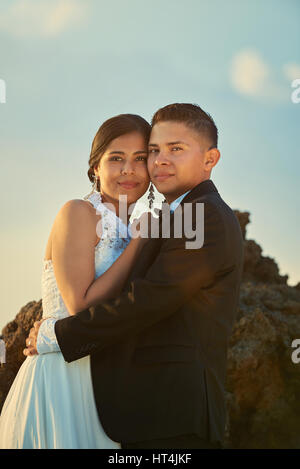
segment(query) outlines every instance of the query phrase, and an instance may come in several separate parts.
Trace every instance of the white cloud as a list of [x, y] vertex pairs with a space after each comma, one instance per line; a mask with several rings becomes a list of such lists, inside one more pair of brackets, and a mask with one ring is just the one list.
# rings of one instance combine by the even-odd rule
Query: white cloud
[[10, 2], [10, 4], [7, 9], [2, 12], [0, 19], [0, 30], [16, 37], [52, 37], [57, 35], [75, 25], [82, 22], [86, 16], [87, 11], [88, 1], [68, 0], [15, 0]]
[[269, 76], [269, 69], [257, 52], [252, 50], [246, 50], [240, 52], [233, 58], [231, 70], [231, 78], [232, 84], [237, 91], [244, 94], [255, 96], [261, 93]]
[[299, 80], [300, 76], [300, 64], [294, 63], [288, 63], [283, 66], [283, 72], [285, 76], [289, 81], [293, 81], [298, 78]]
[[234, 89], [240, 94], [257, 98], [262, 98], [280, 101], [287, 98], [288, 91], [285, 87], [278, 83], [275, 76], [270, 67], [260, 54], [259, 52], [253, 49], [248, 49], [239, 52], [235, 55], [231, 63], [230, 76], [231, 83]]

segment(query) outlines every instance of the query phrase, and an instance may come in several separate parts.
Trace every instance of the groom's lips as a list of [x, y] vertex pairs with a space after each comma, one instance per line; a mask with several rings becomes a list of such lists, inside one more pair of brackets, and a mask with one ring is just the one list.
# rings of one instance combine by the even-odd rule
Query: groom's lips
[[168, 179], [169, 177], [174, 176], [174, 174], [162, 173], [158, 173], [153, 176], [157, 181], [164, 181]]

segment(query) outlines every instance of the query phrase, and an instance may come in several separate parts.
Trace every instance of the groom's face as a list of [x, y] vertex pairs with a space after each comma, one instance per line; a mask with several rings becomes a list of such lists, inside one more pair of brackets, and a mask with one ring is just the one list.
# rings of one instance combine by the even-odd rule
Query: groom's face
[[152, 130], [149, 142], [149, 150], [147, 164], [150, 177], [157, 190], [163, 194], [169, 203], [184, 193], [210, 177], [211, 170], [218, 160], [217, 156], [218, 150], [209, 150], [210, 144], [206, 137], [199, 134], [182, 123], [169, 121], [156, 123]]

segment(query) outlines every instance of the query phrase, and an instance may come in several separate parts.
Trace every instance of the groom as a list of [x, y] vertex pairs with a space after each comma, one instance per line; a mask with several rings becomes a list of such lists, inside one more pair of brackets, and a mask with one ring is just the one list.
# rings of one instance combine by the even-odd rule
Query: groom
[[[152, 182], [170, 205], [171, 212], [181, 208], [184, 214], [188, 203], [195, 208], [197, 203], [204, 203], [204, 240], [202, 246], [188, 249], [185, 236], [178, 238], [171, 233], [170, 237], [151, 238], [146, 244], [122, 294], [117, 298], [90, 308], [75, 315], [55, 322], [51, 318], [42, 323], [36, 344], [39, 322], [29, 336], [34, 346], [27, 349], [24, 354], [44, 353], [60, 350], [68, 363], [91, 354], [91, 369], [95, 399], [102, 426], [110, 438], [121, 443], [123, 448], [220, 448], [224, 437], [226, 412], [225, 399], [225, 384], [228, 341], [237, 311], [243, 263], [243, 239], [238, 221], [232, 210], [222, 199], [210, 177], [212, 169], [220, 158], [217, 142], [218, 131], [212, 118], [198, 106], [190, 104], [171, 104], [157, 111], [152, 120], [152, 131], [149, 143], [148, 168]], [[197, 231], [198, 219], [193, 211], [192, 224]], [[171, 218], [171, 229], [175, 217], [175, 213]]]

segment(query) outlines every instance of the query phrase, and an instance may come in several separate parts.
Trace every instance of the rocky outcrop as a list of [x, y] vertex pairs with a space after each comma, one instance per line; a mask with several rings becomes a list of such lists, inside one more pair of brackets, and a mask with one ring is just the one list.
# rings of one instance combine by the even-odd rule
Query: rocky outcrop
[[241, 286], [239, 310], [229, 344], [227, 378], [227, 397], [228, 419], [226, 435], [226, 446], [234, 448], [300, 448], [300, 437], [298, 429], [300, 418], [300, 364], [293, 363], [291, 356], [294, 350], [291, 345], [294, 339], [300, 338], [300, 295], [299, 282], [295, 288], [287, 285], [288, 276], [281, 276], [276, 262], [271, 258], [262, 256], [262, 250], [255, 240], [246, 240], [246, 226], [249, 221], [249, 213], [236, 211], [242, 230], [245, 241], [245, 250], [243, 280]]
[[238, 448], [300, 448], [300, 437], [298, 429], [300, 418], [300, 365], [292, 362], [291, 355], [294, 350], [291, 346], [293, 340], [300, 337], [300, 293], [294, 288], [279, 284], [271, 285], [247, 282], [242, 284], [240, 306], [237, 320], [231, 337], [228, 358], [227, 380], [228, 416], [227, 446]]
[[[245, 251], [243, 279], [241, 287], [239, 308], [229, 345], [227, 379], [226, 387], [228, 416], [226, 431], [225, 446], [229, 448], [300, 448], [300, 435], [298, 429], [300, 418], [300, 364], [293, 363], [291, 356], [294, 349], [291, 346], [293, 339], [300, 339], [300, 283], [293, 287], [287, 285], [288, 276], [281, 276], [277, 265], [274, 259], [263, 256], [261, 247], [253, 240], [246, 240], [246, 228], [249, 221], [249, 213], [236, 211], [244, 237]], [[34, 321], [41, 318], [42, 306], [41, 301], [29, 303], [23, 307], [14, 320], [5, 327], [2, 332], [7, 345], [7, 364], [4, 369], [0, 369], [0, 406], [1, 406], [17, 371], [25, 358], [22, 354], [26, 337]]]
[[6, 363], [4, 367], [0, 369], [0, 409], [1, 409], [7, 394], [17, 372], [23, 362], [26, 358], [23, 354], [23, 350], [25, 347], [25, 341], [34, 322], [42, 317], [42, 302], [41, 300], [37, 302], [33, 301], [24, 306], [17, 315], [14, 320], [7, 324], [2, 331], [3, 338], [6, 344]]

